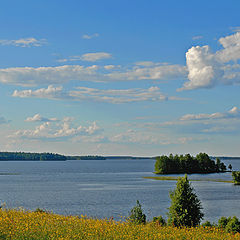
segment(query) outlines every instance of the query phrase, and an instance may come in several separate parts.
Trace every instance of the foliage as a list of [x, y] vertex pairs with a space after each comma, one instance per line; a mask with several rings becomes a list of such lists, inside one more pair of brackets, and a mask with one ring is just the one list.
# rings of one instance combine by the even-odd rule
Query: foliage
[[0, 152], [0, 162], [1, 160], [4, 161], [62, 161], [66, 160], [66, 157], [64, 155], [49, 153], [34, 153], [16, 152]]
[[168, 222], [170, 225], [177, 226], [182, 226], [191, 227], [199, 225], [200, 222], [203, 217], [203, 213], [201, 212], [202, 206], [201, 208], [201, 203], [197, 196], [194, 192], [194, 190], [191, 186], [187, 177], [187, 175], [184, 176], [186, 177], [182, 177], [178, 178], [177, 184], [175, 190], [171, 192], [170, 191], [171, 204], [168, 215], [169, 217]]
[[228, 168], [231, 172], [232, 170], [232, 165], [230, 164], [229, 163]]
[[235, 216], [231, 218], [230, 219], [227, 224], [225, 228], [226, 231], [230, 233], [231, 232], [236, 233], [236, 232], [240, 233], [240, 223], [237, 217]]
[[215, 224], [210, 222], [211, 221], [207, 221], [201, 224], [202, 227], [209, 227], [207, 228], [211, 227], [215, 227]]
[[233, 180], [236, 185], [240, 185], [240, 171], [233, 171], [232, 174]]
[[221, 228], [225, 229], [225, 228], [230, 220], [231, 220], [231, 217], [227, 218], [225, 217], [221, 217], [218, 221], [218, 227]]
[[129, 217], [129, 221], [136, 224], [143, 224], [141, 223], [145, 224], [146, 222], [146, 216], [143, 212], [140, 202], [137, 199], [136, 206], [134, 206], [131, 210], [131, 212]]
[[168, 156], [163, 155], [156, 158], [155, 167], [155, 173], [160, 174], [182, 173], [207, 173], [222, 172], [226, 171], [226, 166], [221, 162], [219, 158], [216, 159], [216, 164], [213, 159], [212, 161], [210, 158], [206, 153], [198, 153], [195, 158], [189, 154], [183, 155], [176, 155], [174, 156], [171, 154]]
[[240, 233], [232, 234], [226, 233], [224, 230], [215, 228], [177, 228], [170, 226], [163, 227], [153, 223], [141, 224], [130, 224], [127, 222], [108, 220], [92, 219], [84, 217], [65, 216], [49, 213], [50, 214], [15, 210], [0, 210], [0, 239], [23, 240], [23, 239], [40, 240], [47, 239], [70, 240], [70, 239], [99, 240], [128, 240], [132, 239], [145, 240], [161, 240], [172, 239], [170, 240], [189, 239], [196, 240], [200, 239], [217, 240], [240, 240]]
[[153, 217], [153, 222], [154, 222], [161, 226], [166, 226], [166, 220], [161, 216], [157, 216], [159, 217]]
[[218, 222], [218, 227], [224, 229], [226, 230], [224, 231], [231, 233], [231, 232], [236, 233], [240, 233], [240, 222], [236, 216], [232, 217], [231, 219], [231, 217], [225, 218], [227, 217], [221, 217]]

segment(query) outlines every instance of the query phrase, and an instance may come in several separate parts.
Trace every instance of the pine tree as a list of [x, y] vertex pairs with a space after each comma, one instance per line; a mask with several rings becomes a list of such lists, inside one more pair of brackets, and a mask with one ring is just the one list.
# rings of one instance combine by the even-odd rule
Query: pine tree
[[203, 213], [201, 212], [202, 206], [201, 208], [201, 203], [197, 196], [194, 192], [194, 190], [191, 186], [187, 177], [187, 175], [184, 176], [186, 177], [182, 177], [178, 178], [178, 181], [176, 187], [174, 191], [170, 192], [171, 204], [168, 215], [169, 219], [168, 220], [169, 225], [190, 227], [199, 225], [202, 218], [203, 218]]

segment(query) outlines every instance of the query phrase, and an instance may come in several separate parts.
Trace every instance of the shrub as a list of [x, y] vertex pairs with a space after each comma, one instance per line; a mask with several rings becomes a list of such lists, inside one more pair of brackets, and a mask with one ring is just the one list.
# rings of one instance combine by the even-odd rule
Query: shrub
[[161, 226], [166, 226], [166, 220], [161, 216], [157, 216], [159, 217], [153, 217], [153, 222], [154, 222]]
[[214, 222], [213, 224], [209, 221], [207, 221], [202, 224], [200, 225], [203, 227], [214, 227], [215, 226]]
[[235, 184], [238, 185], [240, 185], [240, 171], [233, 171], [232, 174], [233, 179]]
[[231, 218], [230, 221], [229, 220], [225, 228], [225, 229], [227, 232], [231, 232], [235, 233], [240, 232], [240, 223], [237, 217], [235, 216]]
[[131, 209], [131, 212], [129, 217], [129, 221], [135, 224], [143, 224], [141, 223], [145, 224], [146, 222], [146, 216], [143, 212], [140, 202], [137, 199], [136, 206]]
[[225, 228], [230, 220], [231, 220], [231, 217], [227, 218], [225, 217], [221, 217], [218, 221], [218, 227], [221, 228], [225, 229]]

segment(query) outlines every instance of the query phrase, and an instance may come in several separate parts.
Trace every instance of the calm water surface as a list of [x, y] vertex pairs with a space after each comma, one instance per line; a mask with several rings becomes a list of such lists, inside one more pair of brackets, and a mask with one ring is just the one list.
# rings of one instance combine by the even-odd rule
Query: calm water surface
[[[170, 206], [169, 191], [175, 189], [176, 181], [160, 181], [145, 179], [141, 178], [144, 176], [154, 176], [153, 172], [155, 160], [97, 160], [95, 161], [77, 161], [55, 162], [0, 162], [0, 173], [17, 173], [20, 175], [0, 175], [0, 198], [9, 208], [24, 207], [22, 208], [33, 210], [39, 207], [61, 214], [85, 215], [93, 217], [104, 218], [114, 217], [114, 219], [118, 219], [122, 216], [128, 216], [131, 208], [136, 204], [136, 200], [139, 200], [149, 220], [154, 216], [162, 215], [166, 217], [167, 208]], [[204, 182], [191, 182], [198, 196], [201, 201], [205, 215], [205, 220], [215, 221], [222, 216], [231, 216], [235, 215], [240, 217], [240, 186], [235, 186], [230, 183], [224, 183]], [[214, 178], [231, 180], [231, 173], [221, 173], [223, 174], [193, 175], [189, 175], [189, 178]], [[240, 161], [234, 160], [229, 161], [225, 161], [226, 165], [231, 163], [235, 171], [240, 169]]]

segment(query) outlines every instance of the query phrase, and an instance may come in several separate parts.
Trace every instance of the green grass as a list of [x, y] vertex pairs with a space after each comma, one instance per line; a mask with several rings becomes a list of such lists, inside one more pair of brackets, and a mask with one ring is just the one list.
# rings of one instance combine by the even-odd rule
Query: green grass
[[[167, 180], [170, 181], [168, 180], [173, 181], [177, 181], [178, 179], [178, 177], [163, 176], [160, 176], [156, 177], [142, 177], [145, 179], [149, 179], [158, 180], [165, 181]], [[234, 182], [230, 180], [216, 179], [203, 178], [201, 179], [188, 179], [191, 181], [201, 181], [216, 182], [232, 183], [234, 183]]]

